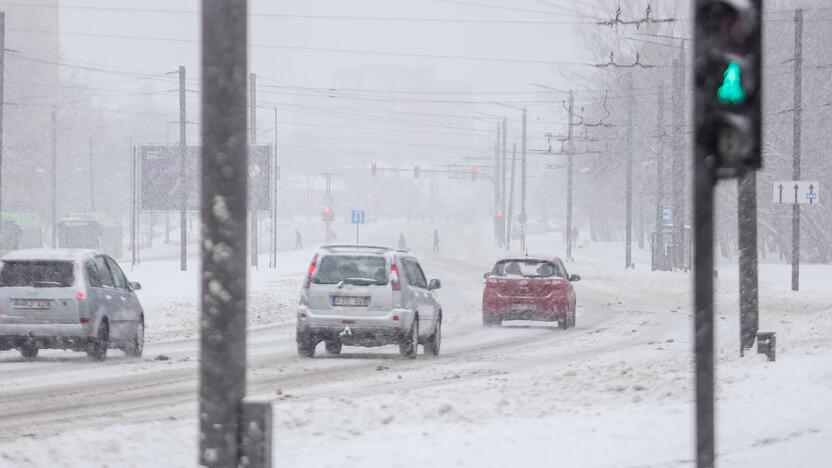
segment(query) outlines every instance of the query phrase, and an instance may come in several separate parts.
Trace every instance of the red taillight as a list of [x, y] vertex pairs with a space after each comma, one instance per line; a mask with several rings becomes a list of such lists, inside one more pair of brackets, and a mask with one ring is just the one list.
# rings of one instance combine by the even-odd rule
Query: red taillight
[[390, 275], [391, 286], [393, 291], [400, 291], [401, 287], [399, 273], [397, 265], [394, 262], [391, 266]]
[[302, 320], [306, 320], [307, 318], [307, 317], [306, 313], [301, 313], [300, 312], [299, 317]]
[[318, 256], [317, 257], [317, 253], [313, 258], [308, 270], [308, 272], [304, 286], [305, 289], [307, 289], [311, 286], [312, 279], [316, 270], [316, 264]]
[[86, 295], [84, 291], [82, 290], [78, 290], [76, 293], [76, 299], [80, 301], [84, 300], [86, 297]]
[[84, 317], [83, 317], [79, 319], [80, 323], [85, 324], [90, 322], [90, 318]]
[[392, 320], [395, 321], [399, 321], [400, 319], [401, 318], [397, 315], [393, 315]]

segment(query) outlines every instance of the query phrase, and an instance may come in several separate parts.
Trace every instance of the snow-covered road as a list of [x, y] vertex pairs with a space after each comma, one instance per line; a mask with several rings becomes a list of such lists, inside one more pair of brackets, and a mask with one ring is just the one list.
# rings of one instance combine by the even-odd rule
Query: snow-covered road
[[[577, 328], [565, 331], [541, 324], [513, 324], [497, 329], [483, 329], [480, 324], [481, 277], [497, 254], [481, 237], [459, 229], [443, 243], [465, 245], [451, 254], [421, 256], [429, 276], [443, 279], [441, 295], [445, 317], [442, 356], [402, 361], [394, 347], [368, 349], [348, 348], [338, 357], [298, 358], [295, 350], [292, 305], [310, 252], [284, 253], [279, 273], [263, 271], [252, 273], [251, 307], [255, 312], [249, 337], [248, 395], [272, 398], [275, 409], [274, 443], [276, 466], [402, 466], [522, 466], [613, 467], [690, 466], [693, 452], [692, 357], [689, 275], [620, 271], [620, 244], [597, 244], [580, 248], [570, 269], [584, 277], [576, 286], [579, 299]], [[143, 360], [122, 358], [116, 351], [109, 361], [97, 364], [78, 354], [45, 351], [36, 362], [22, 362], [16, 353], [0, 353], [0, 466], [193, 466], [196, 459], [196, 412], [198, 345], [196, 334], [195, 280], [174, 275], [177, 288], [162, 285], [171, 282], [170, 263], [148, 262], [129, 276], [145, 283], [142, 300], [147, 310], [149, 340]], [[790, 295], [778, 277], [785, 266], [763, 265], [761, 300], [764, 315], [760, 329], [777, 331], [780, 344], [777, 364], [755, 354], [737, 357], [736, 283], [727, 264], [719, 280], [718, 377], [718, 450], [723, 466], [832, 467], [832, 453], [825, 449], [832, 440], [832, 317], [824, 281], [807, 284], [800, 295]], [[556, 239], [540, 236], [529, 241], [536, 252], [560, 251]], [[639, 265], [648, 265], [646, 253], [636, 252]], [[832, 278], [832, 269], [817, 268], [816, 274]]]

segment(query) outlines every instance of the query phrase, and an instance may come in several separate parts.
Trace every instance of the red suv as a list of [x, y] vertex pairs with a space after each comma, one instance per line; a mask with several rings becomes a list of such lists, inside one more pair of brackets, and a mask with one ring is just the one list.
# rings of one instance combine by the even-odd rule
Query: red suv
[[576, 321], [576, 296], [573, 283], [580, 280], [580, 276], [568, 274], [564, 264], [559, 258], [526, 257], [500, 259], [495, 265], [492, 271], [483, 275], [486, 280], [483, 295], [483, 326], [500, 326], [504, 320], [557, 321], [559, 328], [565, 329], [574, 326]]

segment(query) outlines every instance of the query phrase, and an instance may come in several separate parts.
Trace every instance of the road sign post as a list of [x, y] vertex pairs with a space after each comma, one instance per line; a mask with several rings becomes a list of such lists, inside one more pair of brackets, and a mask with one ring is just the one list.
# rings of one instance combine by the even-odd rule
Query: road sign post
[[351, 221], [356, 227], [356, 244], [360, 244], [359, 237], [360, 230], [360, 225], [365, 224], [365, 211], [363, 210], [354, 209], [351, 213]]

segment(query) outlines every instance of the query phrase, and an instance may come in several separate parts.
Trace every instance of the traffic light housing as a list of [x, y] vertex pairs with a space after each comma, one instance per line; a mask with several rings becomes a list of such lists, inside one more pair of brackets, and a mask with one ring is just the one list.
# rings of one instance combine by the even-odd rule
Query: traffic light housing
[[335, 219], [335, 214], [333, 208], [329, 206], [325, 206], [322, 212], [322, 219], [325, 223], [329, 223], [334, 221]]
[[371, 174], [372, 176], [376, 176], [377, 174], [377, 161], [373, 160], [371, 166]]
[[706, 158], [706, 166], [712, 169], [718, 178], [738, 177], [747, 171], [762, 168], [761, 150], [762, 46], [761, 40], [762, 22], [761, 0], [698, 0], [696, 8], [695, 47], [695, 142], [697, 146], [697, 157]]
[[497, 219], [501, 219], [504, 217], [504, 213], [503, 210], [499, 209], [497, 210], [496, 211], [495, 216]]
[[471, 176], [472, 180], [476, 181], [477, 180], [478, 172], [478, 166], [475, 164], [473, 164], [471, 170]]
[[414, 178], [419, 178], [420, 176], [421, 169], [419, 164], [414, 164], [413, 169]]

